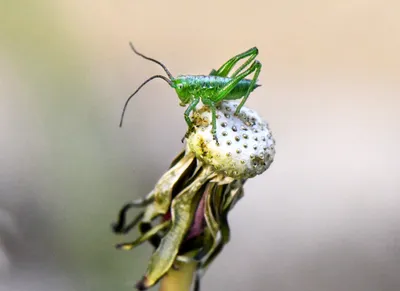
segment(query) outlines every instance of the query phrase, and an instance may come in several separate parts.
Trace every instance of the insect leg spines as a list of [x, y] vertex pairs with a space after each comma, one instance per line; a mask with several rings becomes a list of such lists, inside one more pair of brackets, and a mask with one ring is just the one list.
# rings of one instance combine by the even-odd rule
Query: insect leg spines
[[242, 53], [235, 56], [230, 59], [225, 63], [217, 70], [212, 70], [210, 74], [210, 75], [223, 77], [227, 77], [230, 72], [235, 65], [241, 60], [247, 57], [249, 57], [249, 59], [244, 63], [235, 71], [231, 77], [234, 77], [247, 66], [255, 59], [258, 54], [258, 49], [255, 47], [252, 48]]

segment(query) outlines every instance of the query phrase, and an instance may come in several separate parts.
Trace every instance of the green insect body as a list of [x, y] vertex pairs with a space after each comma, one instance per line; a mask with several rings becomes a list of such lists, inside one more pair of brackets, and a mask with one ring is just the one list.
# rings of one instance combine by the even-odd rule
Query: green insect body
[[[130, 44], [133, 51], [138, 55], [146, 59], [154, 62], [160, 65], [168, 75], [168, 78], [161, 75], [156, 75], [151, 77], [141, 84], [137, 90], [129, 97], [125, 104], [121, 118], [120, 126], [122, 126], [123, 117], [127, 106], [131, 98], [146, 84], [150, 81], [156, 78], [162, 79], [175, 89], [180, 101], [181, 106], [188, 106], [184, 114], [185, 120], [189, 128], [188, 129], [186, 136], [193, 130], [193, 124], [190, 118], [190, 114], [196, 107], [201, 100], [204, 105], [209, 107], [212, 113], [212, 132], [213, 138], [218, 144], [218, 139], [216, 135], [216, 107], [222, 100], [236, 100], [242, 98], [242, 102], [238, 105], [234, 114], [239, 115], [241, 109], [252, 91], [260, 85], [256, 84], [262, 66], [260, 62], [255, 59], [258, 54], [258, 49], [255, 47], [235, 56], [222, 65], [218, 70], [212, 70], [209, 75], [181, 75], [174, 78], [167, 68], [160, 62], [154, 59], [147, 57], [140, 53]], [[248, 59], [242, 65], [229, 76], [234, 67], [237, 63], [246, 58]], [[253, 79], [245, 78], [254, 72]]]

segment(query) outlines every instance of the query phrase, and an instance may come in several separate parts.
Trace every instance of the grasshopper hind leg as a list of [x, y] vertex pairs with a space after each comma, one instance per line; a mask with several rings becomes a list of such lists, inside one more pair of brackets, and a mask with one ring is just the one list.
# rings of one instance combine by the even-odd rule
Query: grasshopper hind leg
[[237, 75], [255, 59], [258, 54], [258, 48], [254, 47], [250, 49], [233, 57], [226, 62], [217, 70], [213, 69], [210, 73], [209, 75], [214, 76], [227, 77], [229, 73], [233, 70], [233, 68], [237, 63], [243, 59], [248, 58], [231, 76], [233, 78]]
[[262, 64], [258, 61], [254, 61], [249, 68], [244, 71], [230, 80], [219, 92], [213, 101], [216, 103], [223, 101], [226, 97], [234, 88], [238, 83], [252, 73], [254, 73], [254, 75], [245, 94], [244, 95], [239, 105], [238, 105], [234, 114], [237, 116], [239, 114], [240, 110], [246, 101], [253, 88], [255, 87], [257, 79], [261, 70]]
[[[235, 112], [236, 117], [239, 114], [240, 110], [246, 101], [249, 95], [256, 85], [257, 80], [262, 66], [260, 62], [255, 59], [258, 54], [258, 49], [254, 47], [246, 51], [233, 57], [225, 63], [217, 70], [213, 69], [210, 73], [211, 76], [215, 76], [226, 77], [231, 73], [230, 78], [232, 79], [219, 93], [216, 97], [214, 101], [216, 103], [222, 101], [237, 84], [243, 79], [250, 74], [254, 72], [254, 76], [252, 79], [248, 89], [242, 99]], [[247, 58], [248, 59], [237, 69], [232, 73], [233, 69], [238, 62]]]
[[239, 105], [238, 105], [234, 114], [237, 116], [238, 116], [242, 107], [247, 100], [251, 92], [255, 86], [262, 67], [262, 64], [258, 61], [256, 60], [249, 69], [250, 73], [252, 71], [254, 71], [254, 75], [252, 79], [248, 89], [245, 95], [242, 99]]

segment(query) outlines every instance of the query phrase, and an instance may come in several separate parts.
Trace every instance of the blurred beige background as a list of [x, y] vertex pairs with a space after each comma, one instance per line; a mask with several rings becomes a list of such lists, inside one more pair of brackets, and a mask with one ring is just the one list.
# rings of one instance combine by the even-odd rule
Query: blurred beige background
[[247, 104], [257, 109], [269, 122], [277, 143], [275, 162], [265, 174], [248, 182], [245, 196], [231, 213], [232, 241], [206, 274], [202, 290], [337, 291], [400, 291], [400, 173], [398, 149], [400, 144], [400, 1], [234, 1], [29, 1], [2, 1], [0, 6], [0, 290], [130, 290], [145, 270], [151, 248], [147, 245], [129, 253], [116, 252], [112, 246], [121, 239], [111, 234], [109, 226], [123, 202], [147, 193], [182, 146], [180, 140], [185, 130], [183, 111], [172, 89], [159, 80], [147, 85], [129, 106], [123, 129], [117, 128], [123, 102], [144, 79], [162, 71], [159, 67], [136, 56], [130, 50], [128, 42], [132, 40], [140, 51], [164, 62], [173, 74], [205, 74], [234, 55], [256, 45], [259, 49], [263, 70], [258, 80], [264, 85], [253, 93]]

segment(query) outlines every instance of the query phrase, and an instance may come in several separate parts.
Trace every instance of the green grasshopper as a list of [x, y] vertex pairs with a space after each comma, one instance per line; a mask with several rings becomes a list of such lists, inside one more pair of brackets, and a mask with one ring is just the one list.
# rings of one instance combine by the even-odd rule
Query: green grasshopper
[[[213, 138], [218, 145], [218, 139], [216, 133], [216, 107], [222, 100], [235, 100], [243, 98], [237, 107], [234, 114], [239, 115], [241, 109], [252, 91], [260, 85], [256, 84], [262, 66], [260, 62], [255, 59], [258, 54], [258, 49], [254, 47], [246, 51], [231, 58], [217, 70], [213, 69], [209, 75], [181, 75], [175, 78], [171, 74], [164, 64], [159, 61], [148, 57], [138, 52], [130, 42], [131, 48], [136, 54], [161, 66], [168, 76], [168, 78], [162, 75], [155, 75], [144, 81], [132, 95], [126, 100], [121, 117], [120, 126], [122, 126], [123, 118], [128, 104], [131, 98], [146, 84], [153, 79], [158, 78], [165, 80], [171, 87], [175, 89], [180, 101], [180, 106], [185, 106], [189, 104], [184, 114], [185, 120], [189, 128], [185, 136], [186, 138], [194, 128], [193, 124], [190, 118], [190, 114], [196, 107], [201, 99], [203, 104], [210, 108], [212, 115], [212, 132]], [[246, 58], [248, 58], [242, 65], [229, 76], [228, 75], [239, 61]], [[253, 72], [254, 74], [253, 79], [244, 79]]]

